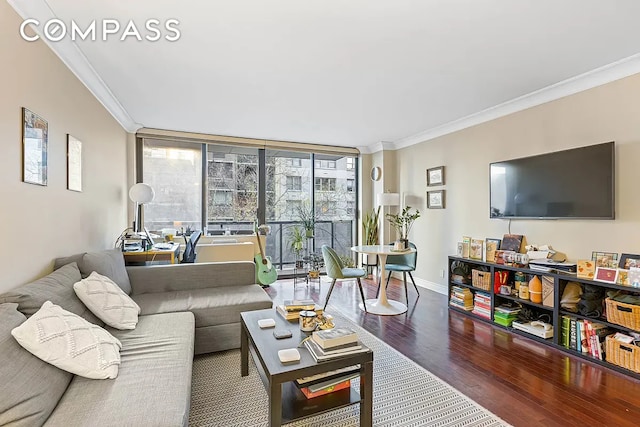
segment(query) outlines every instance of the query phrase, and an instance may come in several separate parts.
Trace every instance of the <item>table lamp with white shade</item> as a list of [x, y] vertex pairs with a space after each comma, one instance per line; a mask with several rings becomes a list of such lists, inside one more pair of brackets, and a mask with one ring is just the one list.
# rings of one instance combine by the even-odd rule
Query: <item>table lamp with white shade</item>
[[[377, 193], [377, 205], [383, 207], [383, 215], [382, 222], [384, 225], [384, 219], [386, 218], [385, 211], [386, 206], [392, 207], [396, 206], [395, 207], [399, 206], [400, 202], [400, 193], [395, 193], [386, 192], [384, 193]], [[390, 238], [389, 233], [385, 233], [387, 236], [387, 242]], [[382, 240], [383, 233], [381, 233], [381, 240]], [[384, 246], [385, 242], [381, 241]]]
[[143, 223], [144, 225], [143, 216], [143, 205], [152, 201], [155, 195], [153, 188], [149, 184], [143, 183], [137, 183], [130, 188], [129, 193], [129, 197], [136, 205], [134, 215], [133, 231], [137, 233], [144, 231]]

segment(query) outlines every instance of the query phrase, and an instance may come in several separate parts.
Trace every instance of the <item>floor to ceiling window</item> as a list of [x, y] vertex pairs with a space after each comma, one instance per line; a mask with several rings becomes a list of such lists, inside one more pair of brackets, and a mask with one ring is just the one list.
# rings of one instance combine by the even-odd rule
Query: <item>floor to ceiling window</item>
[[314, 156], [314, 201], [317, 220], [315, 244], [317, 249], [326, 244], [334, 248], [339, 255], [345, 258], [353, 259], [354, 255], [350, 249], [354, 241], [354, 228], [353, 224], [356, 207], [356, 188], [355, 183], [356, 177], [355, 158], [340, 156], [319, 154]]
[[207, 144], [207, 230], [209, 235], [234, 234], [242, 233], [247, 234], [253, 233], [253, 226], [258, 217], [258, 182], [259, 178], [258, 161], [258, 150], [251, 148], [232, 147], [213, 144]]
[[145, 139], [143, 145], [143, 182], [148, 184], [154, 189], [155, 195], [154, 200], [144, 206], [144, 224], [148, 229], [159, 231], [164, 228], [183, 228], [202, 229], [201, 215], [202, 209], [202, 173], [201, 150], [199, 146], [156, 140]]

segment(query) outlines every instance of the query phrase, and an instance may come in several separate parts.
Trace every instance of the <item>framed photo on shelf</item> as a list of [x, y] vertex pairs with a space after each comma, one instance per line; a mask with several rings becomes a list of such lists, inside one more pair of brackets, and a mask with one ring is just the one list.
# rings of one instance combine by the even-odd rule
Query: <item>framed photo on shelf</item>
[[427, 191], [427, 209], [444, 209], [445, 205], [445, 190], [438, 190], [436, 191]]
[[517, 253], [521, 251], [520, 250], [524, 236], [522, 235], [508, 234], [504, 234], [503, 238], [499, 249], [507, 251], [512, 251]]
[[592, 254], [592, 261], [594, 261], [596, 267], [613, 268], [617, 268], [618, 264], [618, 253], [602, 252], [596, 252], [595, 250]]
[[617, 284], [618, 276], [619, 272], [617, 268], [600, 267], [596, 267], [594, 280], [607, 283], [613, 284]]
[[620, 257], [619, 268], [628, 270], [632, 267], [640, 267], [640, 255], [622, 253]]
[[22, 143], [23, 159], [22, 169], [23, 171], [23, 182], [45, 186], [47, 186], [48, 180], [48, 122], [41, 117], [28, 109], [23, 107], [23, 139]]
[[435, 186], [444, 185], [444, 166], [435, 167], [427, 169], [427, 186]]
[[67, 186], [68, 190], [80, 192], [82, 191], [82, 142], [68, 134], [67, 137]]

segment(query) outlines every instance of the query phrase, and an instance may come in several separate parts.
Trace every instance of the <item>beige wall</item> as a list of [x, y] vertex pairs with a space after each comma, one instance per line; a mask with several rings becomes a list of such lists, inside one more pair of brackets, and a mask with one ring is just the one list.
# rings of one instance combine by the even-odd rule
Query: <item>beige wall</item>
[[[111, 248], [127, 221], [126, 196], [127, 180], [126, 133], [105, 109], [43, 42], [25, 42], [19, 36], [18, 29], [22, 20], [6, 2], [0, 2], [0, 52], [3, 62], [0, 72], [0, 144], [2, 148], [0, 159], [0, 221], [4, 243], [0, 252], [4, 264], [0, 292], [14, 287], [51, 271], [53, 258], [83, 251]], [[23, 183], [21, 168], [21, 107], [27, 107], [47, 120], [49, 125], [48, 187]], [[66, 136], [68, 132], [83, 142], [83, 193], [66, 190]]]
[[[594, 250], [618, 252], [640, 253], [640, 197], [637, 192], [640, 181], [640, 75], [636, 75], [458, 132], [397, 151], [398, 176], [399, 190], [416, 201], [412, 205], [421, 207], [422, 217], [418, 219], [410, 236], [419, 249], [417, 276], [426, 281], [446, 287], [446, 279], [440, 277], [440, 270], [447, 271], [447, 256], [456, 252], [456, 244], [463, 235], [477, 238], [496, 237], [501, 238], [508, 230], [508, 220], [489, 220], [489, 162], [504, 160], [610, 141], [616, 141], [616, 220], [515, 220], [511, 222], [511, 233], [524, 234], [530, 243], [550, 244], [559, 251], [565, 252], [570, 260], [589, 258]], [[431, 188], [446, 190], [446, 209], [426, 209], [426, 168], [445, 165], [445, 186]]]

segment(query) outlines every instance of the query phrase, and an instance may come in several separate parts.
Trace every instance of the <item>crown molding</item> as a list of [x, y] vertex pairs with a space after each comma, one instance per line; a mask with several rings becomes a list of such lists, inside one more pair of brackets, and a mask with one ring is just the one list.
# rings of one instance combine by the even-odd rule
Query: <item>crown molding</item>
[[[106, 84], [91, 65], [76, 43], [67, 38], [57, 42], [52, 42], [43, 37], [39, 29], [31, 27], [41, 36], [40, 40], [46, 43], [49, 47], [105, 108], [127, 132], [134, 133], [143, 126], [134, 121]], [[45, 22], [56, 17], [45, 0], [7, 0], [8, 4], [24, 19], [32, 18], [37, 19], [41, 22]]]
[[576, 76], [495, 106], [408, 137], [397, 140], [393, 143], [394, 149], [400, 149], [423, 142], [480, 124], [520, 111], [552, 101], [627, 77], [640, 72], [640, 53], [623, 59]]

